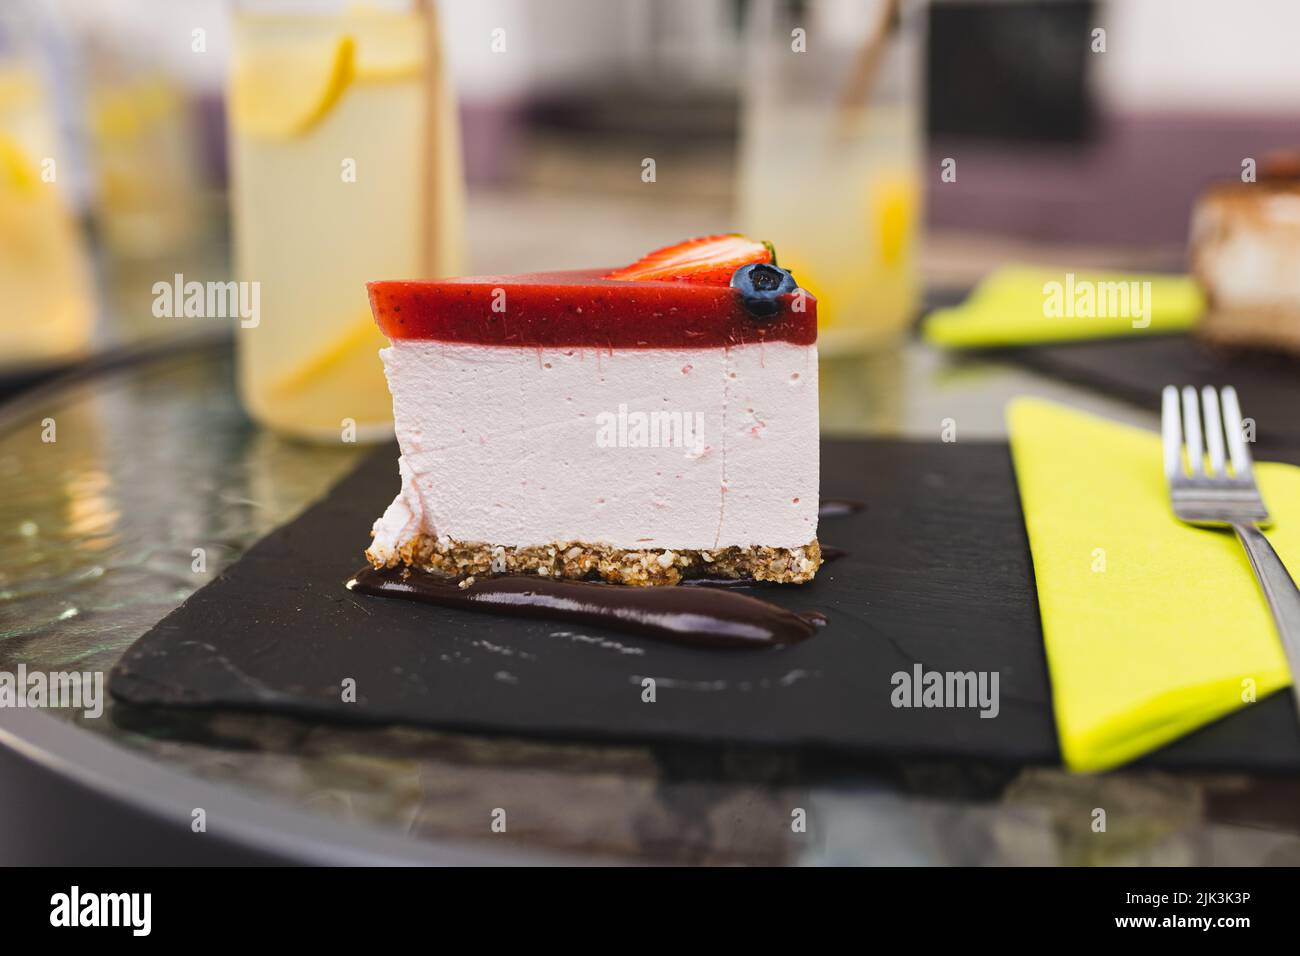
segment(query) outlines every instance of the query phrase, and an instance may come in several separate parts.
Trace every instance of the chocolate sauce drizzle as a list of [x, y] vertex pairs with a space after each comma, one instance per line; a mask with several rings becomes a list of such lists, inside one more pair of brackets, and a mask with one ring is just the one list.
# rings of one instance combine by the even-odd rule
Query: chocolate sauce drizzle
[[811, 637], [826, 618], [817, 612], [796, 613], [755, 598], [730, 592], [672, 587], [639, 587], [516, 575], [488, 577], [473, 581], [466, 586], [422, 571], [366, 567], [346, 583], [347, 589], [374, 596], [401, 598], [467, 610], [559, 619], [571, 622], [595, 624], [685, 644], [723, 648], [769, 648], [793, 644]]

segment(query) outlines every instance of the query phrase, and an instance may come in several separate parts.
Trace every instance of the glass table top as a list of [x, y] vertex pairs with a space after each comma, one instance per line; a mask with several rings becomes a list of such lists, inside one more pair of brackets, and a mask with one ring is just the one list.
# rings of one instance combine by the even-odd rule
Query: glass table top
[[[1232, 864], [1300, 862], [1300, 781], [1239, 775], [1176, 775], [1136, 769], [1086, 778], [1047, 768], [1025, 769], [935, 761], [837, 762], [802, 754], [651, 746], [604, 746], [453, 734], [397, 727], [356, 729], [250, 714], [126, 714], [109, 701], [98, 719], [65, 709], [44, 713], [160, 764], [339, 823], [378, 827], [412, 841], [447, 841], [592, 859], [692, 863], [849, 864]], [[108, 671], [133, 641], [267, 533], [312, 503], [368, 452], [364, 445], [311, 446], [283, 439], [253, 426], [236, 404], [228, 342], [171, 347], [97, 375], [29, 392], [0, 410], [0, 669]], [[952, 361], [914, 343], [890, 353], [822, 362], [824, 431], [937, 439], [943, 418], [956, 417], [962, 439], [1002, 438], [1002, 409], [1009, 396], [1026, 393], [1064, 400], [1136, 424], [1154, 426], [1156, 416], [987, 360]], [[513, 807], [508, 840], [491, 831], [491, 812], [508, 798]], [[1106, 834], [1092, 832], [1092, 811], [1101, 806], [1109, 813]], [[801, 808], [809, 823], [802, 833], [790, 824]]]

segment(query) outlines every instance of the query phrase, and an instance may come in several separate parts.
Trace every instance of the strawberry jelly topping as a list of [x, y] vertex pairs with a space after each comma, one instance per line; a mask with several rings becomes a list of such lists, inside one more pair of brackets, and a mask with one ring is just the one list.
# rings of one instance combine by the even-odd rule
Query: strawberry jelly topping
[[785, 297], [781, 310], [771, 318], [757, 319], [745, 309], [736, 290], [726, 286], [669, 281], [635, 282], [602, 279], [608, 269], [450, 279], [433, 282], [384, 281], [368, 283], [372, 310], [382, 332], [390, 339], [411, 339], [487, 345], [619, 348], [705, 348], [777, 341], [806, 345], [816, 342], [816, 300], [805, 292], [802, 311], [795, 311], [796, 293]]

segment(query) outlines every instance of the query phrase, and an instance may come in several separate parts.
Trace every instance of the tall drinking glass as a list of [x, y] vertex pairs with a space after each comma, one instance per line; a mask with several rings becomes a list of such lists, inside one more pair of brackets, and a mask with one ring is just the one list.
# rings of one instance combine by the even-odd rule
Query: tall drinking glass
[[740, 217], [746, 234], [774, 242], [779, 262], [818, 298], [819, 348], [826, 355], [872, 349], [898, 339], [919, 304], [915, 246], [920, 200], [920, 117], [919, 26], [917, 5], [903, 0], [756, 0], [751, 9], [741, 155]]
[[40, 48], [20, 15], [31, 10], [21, 7], [0, 9], [0, 369], [43, 366], [81, 356], [88, 350], [95, 318], [89, 264], [65, 184], [72, 174], [72, 162], [60, 146], [52, 97], [48, 94]]
[[432, 0], [399, 3], [266, 2], [239, 5], [228, 103], [236, 269], [245, 301], [259, 304], [256, 321], [242, 316], [236, 336], [240, 393], [246, 408], [258, 422], [287, 434], [322, 441], [379, 440], [392, 433], [391, 405], [377, 350], [386, 344], [371, 317], [364, 283], [376, 279], [429, 278], [459, 272], [463, 192], [454, 104], [443, 67]]

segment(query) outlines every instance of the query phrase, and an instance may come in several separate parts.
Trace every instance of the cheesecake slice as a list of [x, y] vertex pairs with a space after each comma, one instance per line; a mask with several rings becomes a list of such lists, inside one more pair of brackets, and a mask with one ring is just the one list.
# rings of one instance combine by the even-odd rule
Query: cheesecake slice
[[407, 566], [449, 576], [519, 573], [637, 585], [675, 584], [688, 577], [720, 577], [791, 583], [810, 581], [822, 561], [817, 539], [819, 450], [816, 302], [769, 262], [771, 248], [736, 237], [710, 237], [660, 251], [626, 269], [462, 278], [428, 282], [374, 282], [368, 286], [374, 317], [392, 345], [381, 352], [394, 405], [402, 490], [374, 526], [367, 557], [375, 567]]

